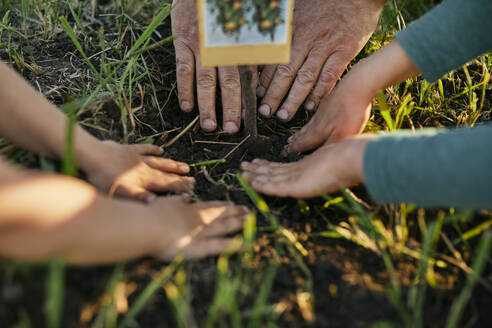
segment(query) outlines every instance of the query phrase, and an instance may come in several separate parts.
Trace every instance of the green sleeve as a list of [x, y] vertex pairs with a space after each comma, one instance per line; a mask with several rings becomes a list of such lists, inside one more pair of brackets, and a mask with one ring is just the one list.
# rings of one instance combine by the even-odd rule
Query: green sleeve
[[472, 59], [480, 55], [492, 50], [492, 0], [448, 0], [430, 11], [419, 19], [409, 24], [407, 28], [397, 33], [396, 38], [419, 70], [428, 81], [432, 82], [438, 79], [448, 72], [461, 66]]
[[370, 195], [378, 203], [395, 203], [402, 202], [415, 204], [422, 207], [454, 207], [476, 209], [492, 209], [492, 124], [481, 127], [469, 129], [443, 130], [430, 129], [414, 134], [402, 132], [378, 136], [368, 143], [364, 156], [364, 179]]

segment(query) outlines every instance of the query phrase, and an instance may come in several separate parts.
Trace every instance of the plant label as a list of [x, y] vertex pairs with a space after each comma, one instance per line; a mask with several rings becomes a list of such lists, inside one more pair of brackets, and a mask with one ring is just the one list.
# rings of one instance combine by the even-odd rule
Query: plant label
[[203, 66], [255, 65], [260, 64], [271, 64], [288, 63], [290, 59], [290, 51], [292, 32], [292, 23], [294, 0], [197, 0], [198, 6], [198, 17], [200, 33], [200, 53]]

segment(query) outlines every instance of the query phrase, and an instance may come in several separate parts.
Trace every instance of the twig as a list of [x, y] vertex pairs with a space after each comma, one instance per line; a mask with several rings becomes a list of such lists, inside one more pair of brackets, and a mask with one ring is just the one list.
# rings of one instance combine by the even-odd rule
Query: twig
[[199, 116], [197, 116], [187, 127], [171, 140], [162, 147], [165, 148], [166, 148], [172, 145], [173, 144], [185, 134], [198, 122], [199, 118]]
[[241, 84], [242, 93], [244, 100], [246, 109], [245, 112], [245, 131], [247, 135], [257, 136], [257, 104], [255, 88], [255, 79], [253, 79], [253, 68], [250, 66], [240, 66], [239, 68]]

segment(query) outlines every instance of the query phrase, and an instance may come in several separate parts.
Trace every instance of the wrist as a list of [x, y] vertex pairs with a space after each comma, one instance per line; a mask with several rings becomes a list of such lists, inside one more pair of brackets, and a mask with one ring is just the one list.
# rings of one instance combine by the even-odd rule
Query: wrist
[[89, 175], [93, 172], [97, 171], [104, 165], [105, 159], [108, 153], [106, 144], [86, 132], [79, 127], [77, 128], [83, 131], [79, 132], [80, 142], [77, 142], [77, 135], [75, 141], [74, 155], [78, 164], [80, 170], [84, 172]]
[[349, 162], [353, 165], [351, 170], [352, 172], [353, 179], [356, 184], [364, 183], [364, 161], [365, 153], [368, 143], [376, 136], [373, 134], [364, 134], [359, 136], [352, 138], [347, 141], [351, 143], [347, 148], [351, 149], [352, 154]]

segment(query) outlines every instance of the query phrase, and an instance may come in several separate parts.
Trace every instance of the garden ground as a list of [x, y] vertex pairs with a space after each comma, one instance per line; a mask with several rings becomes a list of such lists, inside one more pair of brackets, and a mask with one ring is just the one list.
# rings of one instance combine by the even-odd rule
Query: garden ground
[[[81, 125], [99, 138], [134, 143], [154, 143], [165, 147], [165, 156], [195, 165], [191, 173], [198, 181], [193, 197], [197, 200], [228, 199], [256, 210], [256, 219], [250, 218], [243, 234], [244, 246], [240, 253], [190, 262], [178, 258], [171, 264], [148, 259], [100, 268], [66, 268], [60, 260], [37, 264], [22, 264], [3, 261], [1, 271], [0, 318], [4, 327], [243, 327], [398, 327], [487, 326], [492, 293], [492, 264], [489, 255], [491, 235], [487, 230], [492, 223], [492, 213], [485, 211], [475, 212], [446, 209], [428, 211], [405, 204], [379, 206], [371, 202], [363, 186], [337, 194], [304, 201], [258, 196], [237, 174], [240, 161], [258, 156], [269, 160], [290, 161], [298, 159], [301, 155], [282, 156], [281, 151], [287, 138], [310, 119], [302, 109], [289, 124], [259, 118], [259, 133], [269, 139], [263, 150], [252, 147], [244, 135], [230, 137], [219, 132], [205, 133], [199, 129], [196, 113], [182, 114], [177, 104], [174, 54], [170, 38], [169, 6], [156, 1], [78, 1], [0, 0], [0, 59], [8, 62], [53, 102], [76, 116]], [[474, 126], [490, 120], [492, 92], [489, 82], [492, 56], [484, 56], [431, 85], [419, 78], [385, 90], [384, 101], [375, 101], [371, 121], [366, 129], [374, 131], [405, 128]], [[390, 40], [395, 31], [433, 5], [433, 1], [389, 1], [377, 31], [358, 59], [368, 55]], [[59, 163], [31, 154], [0, 139], [0, 154], [27, 167], [59, 171]]]

